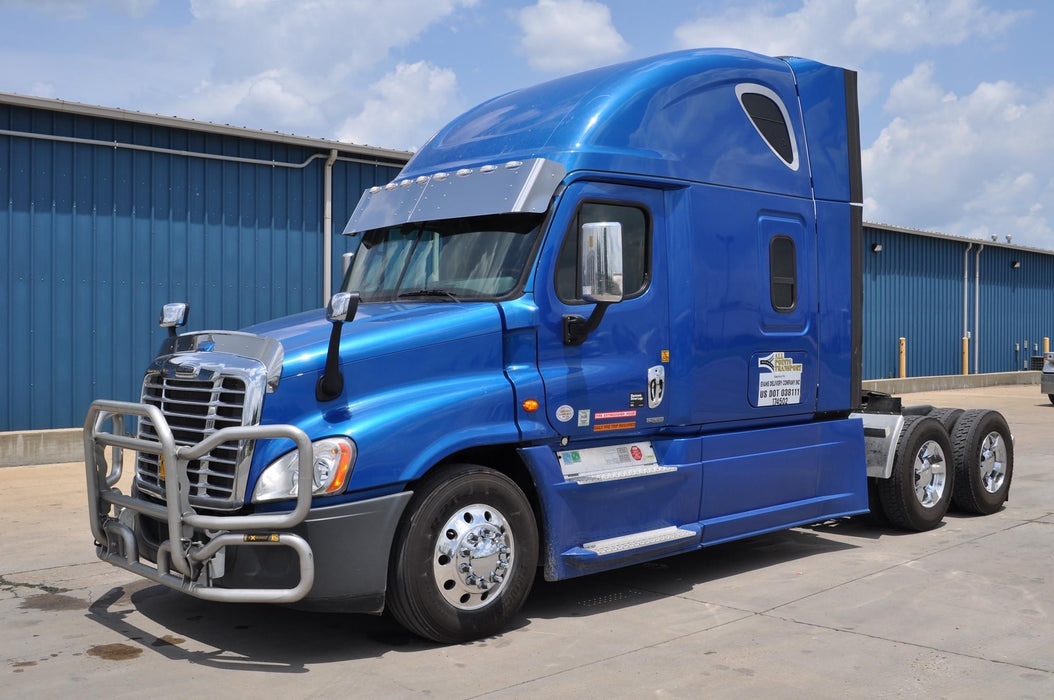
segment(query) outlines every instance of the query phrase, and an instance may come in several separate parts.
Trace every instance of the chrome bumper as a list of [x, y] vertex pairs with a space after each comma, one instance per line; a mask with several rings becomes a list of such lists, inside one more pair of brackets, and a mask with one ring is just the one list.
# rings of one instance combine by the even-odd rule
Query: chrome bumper
[[[304, 538], [287, 530], [301, 523], [309, 513], [312, 496], [312, 448], [306, 433], [288, 424], [223, 428], [195, 445], [177, 446], [167, 421], [156, 406], [136, 403], [100, 400], [91, 403], [83, 429], [90, 523], [100, 559], [164, 585], [202, 599], [231, 602], [291, 603], [303, 599], [313, 587], [315, 572], [312, 549]], [[232, 516], [202, 515], [189, 504], [188, 462], [199, 458], [226, 441], [284, 438], [294, 441], [299, 452], [298, 495], [294, 509], [288, 512]], [[222, 576], [224, 549], [229, 546], [282, 546], [292, 548], [298, 557], [300, 580], [293, 588], [220, 588], [211, 581]], [[158, 455], [165, 466], [165, 505], [121, 493], [115, 486], [121, 477], [124, 448]], [[168, 537], [158, 547], [156, 566], [140, 560], [135, 534], [131, 526], [135, 513], [161, 522]], [[148, 417], [156, 430], [158, 440], [145, 440], [125, 434], [124, 427], [126, 415]], [[109, 465], [106, 458], [106, 447], [112, 447]], [[103, 430], [108, 421], [112, 430]]]

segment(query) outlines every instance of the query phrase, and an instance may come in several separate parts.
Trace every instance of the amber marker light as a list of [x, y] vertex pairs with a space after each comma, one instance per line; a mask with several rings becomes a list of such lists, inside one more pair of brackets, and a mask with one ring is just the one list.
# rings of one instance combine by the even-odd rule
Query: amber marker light
[[336, 493], [343, 489], [347, 478], [352, 456], [350, 446], [342, 442], [337, 444], [340, 454], [337, 469], [337, 473], [329, 487], [325, 489], [325, 494]]
[[533, 412], [537, 411], [540, 405], [538, 401], [534, 399], [526, 399], [521, 404], [524, 411], [529, 412]]

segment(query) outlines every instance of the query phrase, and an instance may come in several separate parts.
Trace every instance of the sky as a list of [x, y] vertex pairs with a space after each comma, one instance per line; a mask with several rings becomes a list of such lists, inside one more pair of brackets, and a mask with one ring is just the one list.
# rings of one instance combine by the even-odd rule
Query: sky
[[685, 48], [709, 46], [742, 48], [772, 55], [798, 55], [859, 71], [865, 220], [968, 237], [1011, 236], [1014, 244], [1054, 250], [1054, 76], [1049, 27], [1054, 26], [1054, 2], [1039, 0], [477, 0], [0, 0], [0, 92], [39, 96], [411, 151], [463, 110], [497, 94], [589, 68]]

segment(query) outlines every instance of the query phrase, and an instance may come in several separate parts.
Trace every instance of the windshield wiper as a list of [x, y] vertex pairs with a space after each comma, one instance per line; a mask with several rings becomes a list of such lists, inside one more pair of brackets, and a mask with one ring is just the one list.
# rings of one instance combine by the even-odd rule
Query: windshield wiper
[[458, 303], [461, 303], [461, 299], [451, 291], [443, 289], [419, 289], [414, 291], [403, 292], [397, 295], [397, 298], [413, 297], [418, 296], [439, 296], [446, 297]]

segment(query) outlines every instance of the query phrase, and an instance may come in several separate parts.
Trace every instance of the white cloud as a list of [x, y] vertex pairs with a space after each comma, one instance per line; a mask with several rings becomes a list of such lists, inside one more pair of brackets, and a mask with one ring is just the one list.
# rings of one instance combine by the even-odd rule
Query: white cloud
[[270, 129], [292, 130], [297, 127], [323, 127], [324, 121], [320, 112], [314, 105], [316, 95], [298, 76], [285, 74], [281, 71], [272, 69], [241, 79], [224, 83], [215, 83], [204, 81], [188, 96], [182, 101], [182, 107], [200, 119], [225, 123], [237, 120], [242, 114], [251, 113], [257, 119], [269, 124]]
[[[334, 137], [332, 125], [341, 123], [351, 113], [364, 108], [368, 77], [378, 64], [383, 64], [392, 50], [409, 44], [430, 26], [464, 7], [474, 6], [478, 0], [387, 0], [380, 2], [361, 0], [191, 0], [190, 9], [194, 19], [181, 40], [188, 53], [209, 56], [208, 70], [184, 87], [177, 98], [160, 107], [160, 111], [260, 128], [312, 130], [305, 135]], [[395, 147], [387, 136], [378, 133], [378, 145]]]
[[413, 150], [421, 145], [460, 108], [456, 76], [451, 70], [434, 66], [424, 60], [412, 64], [400, 63], [393, 72], [387, 74], [370, 87], [371, 96], [358, 114], [348, 119], [339, 130], [337, 139], [364, 145], [382, 145], [386, 147]]
[[523, 33], [519, 43], [530, 66], [539, 70], [555, 72], [580, 70], [610, 63], [626, 54], [629, 46], [613, 25], [610, 10], [605, 4], [591, 0], [538, 0], [537, 4], [521, 9], [516, 16]]
[[704, 16], [675, 28], [675, 38], [682, 47], [719, 46], [745, 48], [769, 55], [799, 55], [839, 65], [856, 66], [869, 54], [880, 52], [908, 52], [922, 47], [956, 45], [973, 36], [991, 36], [1001, 33], [1022, 16], [1020, 12], [991, 10], [975, 0], [802, 0], [800, 8], [782, 13], [769, 3], [735, 7], [715, 16]]
[[932, 64], [923, 63], [894, 85], [884, 108], [894, 117], [862, 155], [866, 193], [865, 219], [966, 235], [1013, 234], [1015, 243], [1054, 249], [1054, 222], [1046, 204], [1054, 200], [1054, 91], [1032, 96], [1011, 82], [980, 83], [969, 95], [959, 96], [943, 89], [934, 81]]

